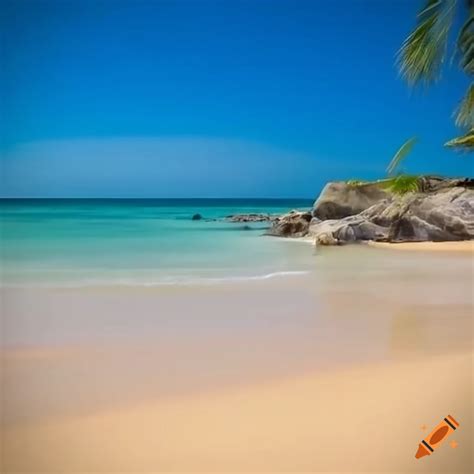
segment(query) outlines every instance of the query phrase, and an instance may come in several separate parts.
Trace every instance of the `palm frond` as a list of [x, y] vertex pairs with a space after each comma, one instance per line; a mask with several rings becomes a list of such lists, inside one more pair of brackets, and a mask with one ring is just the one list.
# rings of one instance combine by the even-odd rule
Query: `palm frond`
[[402, 145], [395, 154], [389, 164], [386, 170], [389, 175], [393, 174], [393, 173], [398, 167], [401, 162], [411, 151], [414, 145], [417, 141], [417, 137], [412, 137], [402, 144]]
[[382, 183], [382, 187], [390, 192], [395, 194], [402, 195], [411, 192], [419, 192], [421, 189], [421, 181], [419, 176], [410, 175], [402, 174], [395, 177], [389, 179]]
[[465, 127], [469, 129], [474, 128], [474, 83], [471, 83], [466, 94], [463, 98], [456, 112], [456, 125], [460, 127]]
[[461, 57], [460, 62], [460, 66], [467, 74], [474, 75], [474, 2], [469, 2], [468, 9], [468, 18], [461, 29], [457, 41], [457, 46]]
[[471, 130], [461, 137], [457, 137], [449, 141], [444, 145], [455, 148], [467, 151], [474, 152], [474, 127]]
[[427, 0], [425, 6], [419, 13], [416, 27], [403, 43], [401, 48], [397, 55], [397, 63], [401, 74], [409, 84], [413, 85], [422, 82], [431, 83], [439, 78], [442, 66], [445, 59], [448, 35], [452, 22], [456, 0]]

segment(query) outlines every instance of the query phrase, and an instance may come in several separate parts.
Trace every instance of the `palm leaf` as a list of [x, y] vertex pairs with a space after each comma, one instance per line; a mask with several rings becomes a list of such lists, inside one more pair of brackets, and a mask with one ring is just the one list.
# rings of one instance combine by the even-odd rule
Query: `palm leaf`
[[412, 137], [405, 142], [398, 150], [390, 162], [386, 170], [389, 175], [393, 174], [393, 173], [397, 168], [401, 162], [411, 151], [414, 145], [417, 141], [417, 137]]
[[468, 151], [474, 151], [474, 128], [473, 128], [464, 135], [460, 137], [455, 138], [447, 142], [445, 145], [451, 147], [461, 149]]
[[382, 187], [390, 192], [400, 195], [413, 192], [419, 192], [421, 189], [421, 180], [419, 176], [402, 174], [395, 177], [389, 179], [382, 183]]
[[465, 127], [469, 129], [474, 128], [474, 83], [471, 83], [466, 94], [462, 100], [456, 112], [456, 125], [461, 127]]
[[457, 45], [461, 58], [460, 63], [461, 67], [467, 74], [474, 75], [474, 2], [469, 1], [468, 8], [468, 18], [467, 20], [461, 29], [457, 41]]
[[413, 31], [406, 39], [397, 55], [397, 62], [401, 75], [411, 84], [416, 84], [420, 82], [433, 82], [439, 78], [442, 66], [445, 58], [448, 35], [452, 23], [455, 0], [427, 0], [424, 8], [419, 12], [417, 25]]

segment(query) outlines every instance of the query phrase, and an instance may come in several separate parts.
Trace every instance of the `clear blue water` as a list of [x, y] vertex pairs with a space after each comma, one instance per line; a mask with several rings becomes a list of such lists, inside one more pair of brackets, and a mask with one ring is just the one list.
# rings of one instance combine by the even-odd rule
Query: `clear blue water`
[[[233, 213], [252, 212], [282, 213], [294, 209], [309, 209], [313, 203], [309, 200], [248, 200], [244, 199], [184, 200], [154, 199], [148, 200], [1, 200], [1, 271], [3, 284], [126, 284], [149, 285], [250, 278], [266, 278], [277, 273], [306, 271], [308, 264], [308, 248], [285, 240], [262, 236], [267, 223], [250, 224], [252, 230], [244, 230], [244, 225], [225, 222], [222, 218]], [[192, 221], [191, 217], [195, 212], [215, 221]]]

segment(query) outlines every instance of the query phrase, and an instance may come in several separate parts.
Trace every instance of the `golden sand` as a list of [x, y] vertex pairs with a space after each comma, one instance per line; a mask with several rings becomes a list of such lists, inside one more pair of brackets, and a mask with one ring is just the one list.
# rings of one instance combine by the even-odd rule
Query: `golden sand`
[[430, 251], [449, 252], [474, 253], [474, 240], [469, 241], [441, 242], [409, 242], [397, 243], [375, 242], [369, 242], [369, 245], [376, 247], [401, 250]]
[[[428, 360], [414, 360], [396, 364], [369, 365], [354, 369], [312, 374], [232, 389], [212, 391], [160, 401], [151, 400], [134, 406], [82, 416], [62, 417], [38, 423], [19, 425], [3, 431], [4, 472], [161, 472], [165, 471], [234, 472], [403, 472], [472, 472], [472, 352]], [[462, 425], [452, 437], [459, 445], [453, 450], [447, 443], [430, 456], [417, 461], [414, 456], [419, 443], [426, 433], [422, 426], [432, 427], [450, 413]]]

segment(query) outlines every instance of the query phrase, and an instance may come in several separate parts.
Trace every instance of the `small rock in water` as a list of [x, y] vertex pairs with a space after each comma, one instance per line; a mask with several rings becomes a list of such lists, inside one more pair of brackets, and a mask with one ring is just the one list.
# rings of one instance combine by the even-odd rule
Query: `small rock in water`
[[263, 222], [272, 221], [275, 217], [268, 214], [256, 213], [251, 213], [249, 214], [239, 214], [227, 216], [225, 219], [230, 222], [234, 222], [238, 223], [245, 222]]
[[203, 216], [201, 214], [197, 213], [198, 214], [194, 214], [192, 217], [193, 222], [194, 221], [203, 219]]

